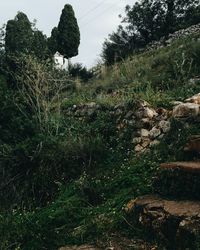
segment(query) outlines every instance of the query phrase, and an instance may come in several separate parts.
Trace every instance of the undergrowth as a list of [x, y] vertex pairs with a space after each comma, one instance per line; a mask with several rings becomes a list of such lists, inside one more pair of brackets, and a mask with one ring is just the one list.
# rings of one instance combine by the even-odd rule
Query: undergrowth
[[[99, 77], [93, 78], [89, 83], [77, 87], [77, 83], [70, 80], [65, 72], [55, 72], [51, 67], [43, 65], [39, 75], [36, 70], [41, 68], [40, 63], [29, 57], [27, 65], [24, 60], [15, 75], [18, 85], [14, 87], [9, 87], [5, 76], [0, 76], [0, 98], [1, 102], [0, 113], [1, 128], [0, 135], [0, 178], [1, 182], [0, 187], [0, 249], [29, 250], [45, 249], [53, 250], [65, 245], [98, 242], [108, 242], [115, 232], [127, 237], [144, 239], [146, 235], [140, 228], [136, 228], [126, 215], [124, 209], [128, 201], [142, 195], [151, 193], [153, 189], [152, 184], [153, 177], [158, 173], [160, 162], [179, 160], [187, 160], [187, 155], [183, 154], [183, 146], [190, 135], [199, 133], [199, 125], [192, 122], [188, 126], [173, 120], [170, 133], [163, 139], [160, 145], [139, 156], [135, 155], [128, 136], [135, 131], [127, 131], [123, 137], [119, 135], [116, 128], [116, 122], [109, 114], [109, 108], [122, 103], [133, 104], [138, 100], [145, 100], [155, 107], [162, 107], [171, 109], [174, 101], [182, 101], [200, 91], [200, 83], [189, 84], [189, 78], [199, 78], [199, 58], [200, 50], [199, 35], [174, 42], [171, 46], [139, 54], [109, 68], [103, 69]], [[81, 119], [75, 116], [68, 116], [65, 111], [70, 107], [93, 102], [107, 108], [92, 119]], [[52, 88], [51, 84], [56, 81], [56, 88]], [[59, 84], [60, 80], [64, 82], [64, 87]], [[25, 75], [21, 67], [26, 67]], [[32, 73], [33, 79], [28, 76]]]

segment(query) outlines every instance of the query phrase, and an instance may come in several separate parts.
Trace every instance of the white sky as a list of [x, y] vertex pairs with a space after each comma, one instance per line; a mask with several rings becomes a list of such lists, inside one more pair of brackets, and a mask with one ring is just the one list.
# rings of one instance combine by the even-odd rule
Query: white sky
[[65, 4], [70, 3], [73, 7], [78, 21], [81, 34], [81, 44], [79, 48], [79, 55], [71, 61], [80, 62], [89, 67], [95, 64], [101, 52], [103, 40], [113, 31], [115, 31], [120, 22], [118, 15], [123, 13], [124, 9], [127, 4], [133, 5], [136, 0], [0, 0], [0, 8], [1, 12], [0, 19], [0, 26], [1, 26], [16, 15], [17, 11], [21, 11], [28, 15], [30, 22], [37, 18], [37, 28], [43, 31], [48, 37], [53, 27], [57, 26], [61, 12]]

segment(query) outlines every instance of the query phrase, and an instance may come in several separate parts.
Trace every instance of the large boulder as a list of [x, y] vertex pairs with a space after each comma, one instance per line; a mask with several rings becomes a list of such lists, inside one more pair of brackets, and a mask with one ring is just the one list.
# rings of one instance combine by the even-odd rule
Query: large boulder
[[170, 121], [168, 121], [162, 120], [161, 122], [160, 120], [159, 126], [163, 133], [168, 133], [170, 131], [171, 125]]
[[178, 118], [180, 118], [195, 117], [199, 115], [200, 108], [199, 104], [193, 103], [183, 103], [181, 104], [180, 104], [173, 109], [173, 117]]
[[200, 104], [200, 93], [199, 93], [195, 95], [190, 98], [186, 99], [186, 102], [191, 103]]
[[191, 152], [200, 154], [200, 135], [195, 135], [191, 137], [186, 145], [184, 149], [186, 152]]
[[130, 201], [125, 209], [126, 213], [132, 216], [129, 217], [134, 219], [134, 223], [142, 225], [150, 234], [152, 236], [159, 238], [162, 243], [168, 247], [167, 249], [176, 249], [178, 250], [195, 249], [195, 243], [198, 239], [200, 231], [200, 201], [183, 201], [169, 200], [163, 199], [158, 196], [152, 195], [140, 197], [138, 199]]
[[149, 134], [151, 139], [155, 139], [156, 138], [161, 134], [161, 130], [155, 126], [156, 127], [153, 127]]

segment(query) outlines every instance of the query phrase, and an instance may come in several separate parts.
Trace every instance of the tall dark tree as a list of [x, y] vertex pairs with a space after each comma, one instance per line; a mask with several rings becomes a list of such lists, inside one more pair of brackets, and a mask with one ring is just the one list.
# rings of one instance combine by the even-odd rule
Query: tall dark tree
[[103, 57], [107, 65], [114, 63], [120, 61], [125, 58], [132, 53], [135, 49], [140, 47], [142, 45], [142, 41], [140, 41], [138, 36], [134, 35], [135, 34], [131, 35], [121, 26], [119, 26], [117, 32], [113, 32], [113, 33], [109, 35], [109, 39], [106, 39], [106, 40], [103, 45], [102, 57]]
[[31, 23], [25, 13], [19, 12], [13, 20], [9, 20], [7, 23], [6, 27], [5, 44], [5, 49], [7, 54], [18, 53], [27, 53], [31, 51], [32, 46], [33, 32], [32, 28]]
[[162, 2], [157, 0], [143, 0], [140, 2], [136, 2], [131, 9], [130, 5], [126, 7], [126, 16], [123, 21], [127, 26], [128, 30], [135, 34], [136, 34], [141, 37], [145, 44], [147, 44], [153, 40], [156, 40], [162, 36], [163, 36], [165, 31], [164, 27], [165, 21], [165, 10], [164, 10]]
[[35, 56], [40, 59], [47, 59], [49, 56], [49, 51], [48, 47], [47, 38], [43, 33], [42, 31], [36, 30], [35, 30], [33, 35], [32, 46], [32, 51]]
[[78, 49], [80, 42], [80, 33], [76, 17], [75, 16], [73, 9], [71, 5], [67, 4], [62, 11], [62, 12], [58, 26], [58, 40], [57, 38], [58, 46], [58, 52], [68, 59], [77, 55], [78, 53]]
[[51, 35], [48, 39], [48, 45], [50, 53], [53, 55], [58, 51], [58, 28], [56, 27], [54, 27], [51, 32]]

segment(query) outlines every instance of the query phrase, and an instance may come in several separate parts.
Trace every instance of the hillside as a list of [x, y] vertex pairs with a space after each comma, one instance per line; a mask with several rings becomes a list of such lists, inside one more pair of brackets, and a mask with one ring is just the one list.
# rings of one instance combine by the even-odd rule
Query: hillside
[[[48, 65], [40, 64], [32, 58], [25, 58], [17, 75], [19, 82], [23, 88], [17, 94], [5, 87], [8, 78], [1, 76], [0, 96], [2, 104], [0, 112], [1, 126], [0, 164], [4, 167], [1, 174], [0, 235], [0, 249], [30, 250], [45, 249], [49, 250], [66, 249], [112, 249], [116, 250], [141, 249], [198, 249], [200, 231], [199, 220], [194, 221], [195, 226], [184, 231], [177, 239], [175, 235], [168, 237], [155, 233], [160, 230], [160, 225], [156, 224], [157, 231], [151, 234], [131, 210], [136, 198], [155, 193], [155, 189], [168, 200], [172, 189], [175, 202], [180, 199], [199, 200], [198, 189], [198, 171], [185, 179], [191, 183], [195, 180], [195, 186], [182, 193], [185, 183], [182, 176], [173, 180], [173, 186], [159, 167], [160, 163], [190, 161], [197, 161], [200, 152], [194, 148], [184, 151], [185, 146], [192, 135], [200, 135], [200, 97], [195, 95], [200, 93], [200, 32], [196, 28], [194, 32], [177, 37], [165, 46], [153, 47], [149, 50], [141, 52], [109, 67], [101, 67], [95, 70], [96, 74], [88, 83], [82, 83], [77, 79], [71, 79], [62, 72], [49, 71]], [[148, 224], [149, 216], [148, 210], [142, 220]], [[154, 214], [162, 211], [159, 203]], [[58, 85], [61, 81], [65, 84], [62, 88]], [[34, 98], [30, 99], [30, 93], [34, 93]], [[143, 208], [139, 200], [136, 205]], [[174, 224], [170, 222], [169, 228], [173, 228]], [[185, 219], [194, 216], [189, 214]], [[160, 182], [154, 182], [159, 177]], [[196, 213], [200, 215], [199, 207]], [[75, 247], [83, 244], [82, 248]], [[172, 213], [173, 218], [177, 216]], [[179, 241], [184, 243], [179, 245]]]

